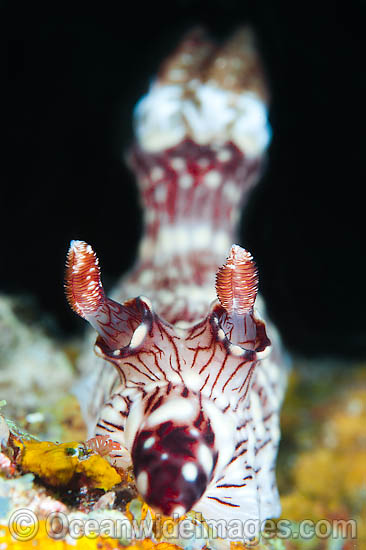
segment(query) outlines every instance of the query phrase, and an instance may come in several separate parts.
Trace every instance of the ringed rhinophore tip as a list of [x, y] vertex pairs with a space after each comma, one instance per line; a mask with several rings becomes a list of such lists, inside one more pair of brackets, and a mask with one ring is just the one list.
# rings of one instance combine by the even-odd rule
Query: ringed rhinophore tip
[[256, 326], [252, 314], [258, 288], [258, 280], [257, 269], [251, 254], [244, 249], [237, 245], [233, 245], [231, 249], [225, 265], [219, 268], [216, 277], [216, 290], [217, 296], [222, 306], [226, 310], [230, 328], [227, 328], [227, 333], [230, 340], [234, 343], [240, 344], [247, 347], [254, 344], [256, 336]]
[[91, 246], [83, 241], [72, 241], [67, 256], [65, 278], [65, 292], [69, 304], [76, 313], [89, 322], [102, 338], [107, 346], [113, 350], [126, 346], [130, 340], [135, 329], [141, 321], [141, 314], [134, 304], [122, 305], [110, 299], [106, 296], [101, 282], [99, 264], [98, 259]]
[[216, 290], [219, 301], [229, 314], [234, 313], [241, 315], [250, 312], [253, 308], [257, 293], [258, 287], [258, 276], [256, 266], [251, 254], [249, 252], [237, 245], [233, 245], [228, 258], [226, 264], [219, 269], [216, 276]]
[[98, 310], [104, 302], [105, 297], [100, 277], [100, 271], [98, 259], [95, 253], [90, 245], [83, 241], [75, 240], [71, 241], [69, 250], [67, 255], [65, 277], [65, 291], [68, 302], [70, 306], [77, 314], [86, 319]]

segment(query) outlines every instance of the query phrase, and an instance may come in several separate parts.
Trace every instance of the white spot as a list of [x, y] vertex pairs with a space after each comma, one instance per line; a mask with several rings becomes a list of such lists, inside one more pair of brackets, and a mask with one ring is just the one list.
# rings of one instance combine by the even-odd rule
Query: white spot
[[186, 160], [180, 157], [176, 157], [172, 159], [171, 164], [174, 170], [181, 171], [183, 171], [186, 167]]
[[184, 174], [183, 174], [179, 177], [178, 182], [179, 186], [184, 189], [187, 189], [191, 187], [194, 181], [192, 174], [186, 173]]
[[213, 459], [212, 454], [208, 447], [206, 445], [202, 444], [199, 446], [198, 453], [198, 459], [208, 475], [211, 473], [213, 465]]
[[26, 416], [26, 420], [27, 422], [32, 424], [33, 423], [41, 422], [44, 420], [44, 416], [43, 414], [39, 412], [34, 412], [36, 413], [31, 413]]
[[143, 446], [144, 449], [148, 449], [153, 446], [153, 445], [155, 442], [155, 437], [151, 436], [145, 442]]
[[217, 251], [219, 251], [226, 252], [230, 247], [231, 241], [229, 238], [228, 234], [223, 231], [218, 231], [214, 237], [215, 247]]
[[149, 269], [147, 269], [142, 271], [139, 277], [139, 283], [142, 285], [149, 285], [153, 282], [154, 278], [154, 274], [153, 270]]
[[167, 305], [171, 304], [172, 301], [174, 301], [174, 296], [172, 292], [168, 290], [164, 289], [161, 289], [159, 292], [159, 300], [162, 304]]
[[230, 201], [234, 203], [238, 201], [240, 197], [241, 193], [241, 191], [237, 186], [234, 181], [228, 180], [230, 181], [226, 181], [223, 187], [223, 195]]
[[197, 437], [199, 435], [199, 431], [195, 428], [191, 428], [193, 429], [190, 429], [190, 433], [193, 437]]
[[152, 181], [156, 181], [162, 178], [164, 174], [163, 168], [156, 166], [151, 170], [150, 176], [151, 176]]
[[133, 334], [129, 345], [131, 349], [137, 348], [142, 343], [146, 336], [148, 331], [148, 328], [146, 324], [142, 323], [136, 328], [136, 329]]
[[232, 344], [229, 346], [229, 350], [232, 355], [237, 356], [242, 356], [245, 352], [245, 350], [239, 346], [237, 345]]
[[[268, 346], [262, 351], [260, 351], [256, 352], [257, 361], [258, 360], [262, 361], [265, 359], [270, 355], [272, 350], [272, 346]], [[269, 364], [268, 367], [269, 369]]]
[[161, 458], [162, 460], [166, 460], [168, 457], [168, 453], [163, 453], [161, 456]]
[[148, 493], [149, 483], [148, 475], [146, 471], [142, 471], [137, 477], [136, 481], [136, 485], [139, 492], [142, 496], [146, 495]]
[[176, 232], [176, 239], [175, 243], [178, 250], [186, 251], [189, 247], [191, 238], [185, 227], [180, 227]]
[[194, 322], [189, 322], [184, 320], [180, 320], [175, 323], [174, 322], [174, 327], [182, 330], [186, 330], [194, 326], [196, 324], [195, 320]]
[[173, 398], [166, 403], [162, 405], [157, 409], [148, 417], [147, 422], [147, 426], [154, 426], [170, 420], [173, 421], [186, 421], [191, 419], [194, 415], [196, 411], [194, 406], [188, 399], [180, 398]]
[[162, 185], [157, 186], [155, 190], [155, 199], [157, 203], [161, 203], [165, 201], [167, 196], [167, 188], [165, 185], [161, 184]]
[[186, 76], [187, 72], [183, 69], [174, 69], [170, 71], [169, 72], [169, 78], [173, 80], [183, 80]]
[[190, 369], [189, 371], [183, 373], [184, 382], [188, 389], [192, 391], [198, 391], [202, 385], [202, 379], [200, 375], [196, 372], [195, 372]]
[[121, 354], [121, 350], [119, 349], [117, 349], [113, 351], [113, 356], [119, 356]]
[[220, 328], [217, 333], [218, 339], [221, 341], [225, 340], [225, 336], [226, 337], [224, 330]]
[[220, 185], [222, 181], [222, 177], [219, 171], [215, 170], [210, 170], [212, 171], [207, 172], [204, 177], [203, 180], [206, 186], [212, 189], [216, 189]]
[[182, 468], [182, 474], [185, 480], [190, 482], [194, 482], [196, 479], [198, 474], [198, 470], [196, 465], [191, 462], [187, 462]]
[[208, 246], [209, 246], [211, 239], [211, 231], [210, 227], [206, 226], [202, 226], [201, 228], [197, 228], [197, 229], [194, 234], [196, 247], [200, 247], [204, 248]]
[[221, 149], [217, 154], [217, 159], [221, 162], [225, 162], [229, 161], [232, 157], [232, 154], [230, 150], [228, 149]]

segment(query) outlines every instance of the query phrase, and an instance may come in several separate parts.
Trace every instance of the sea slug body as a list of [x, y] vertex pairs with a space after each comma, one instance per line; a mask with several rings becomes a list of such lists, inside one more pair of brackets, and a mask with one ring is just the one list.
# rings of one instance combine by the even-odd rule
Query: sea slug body
[[73, 241], [68, 252], [66, 275], [66, 295], [73, 310], [88, 321], [99, 334], [94, 348], [98, 358], [94, 360], [86, 353], [80, 362], [86, 377], [81, 384], [81, 400], [91, 437], [104, 437], [117, 444], [110, 453], [118, 466], [133, 466], [137, 489], [148, 504], [165, 515], [182, 515], [193, 508], [209, 520], [254, 521], [251, 536], [258, 534], [263, 520], [280, 515], [280, 507], [275, 477], [275, 464], [280, 435], [279, 414], [286, 383], [286, 364], [277, 332], [270, 323], [264, 321], [263, 303], [258, 295], [258, 273], [251, 253], [236, 245], [236, 224], [247, 193], [258, 179], [270, 134], [266, 109], [267, 94], [258, 57], [250, 30], [241, 29], [223, 45], [217, 46], [199, 29], [190, 33], [163, 65], [150, 91], [138, 104], [135, 115], [137, 141], [129, 153], [129, 163], [136, 173], [145, 212], [145, 230], [135, 267], [123, 279], [109, 299], [104, 292], [97, 258], [91, 246], [82, 241]]

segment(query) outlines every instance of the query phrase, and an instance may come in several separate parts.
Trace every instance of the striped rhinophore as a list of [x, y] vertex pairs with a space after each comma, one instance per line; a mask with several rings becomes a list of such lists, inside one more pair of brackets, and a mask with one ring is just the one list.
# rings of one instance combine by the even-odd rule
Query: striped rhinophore
[[[65, 283], [67, 298], [73, 310], [88, 321], [98, 333], [94, 357], [88, 352], [83, 353], [79, 365], [84, 374], [77, 390], [91, 437], [104, 437], [118, 444], [110, 453], [118, 467], [133, 466], [138, 491], [148, 504], [166, 515], [182, 515], [192, 509], [202, 513], [207, 520], [248, 522], [248, 536], [257, 535], [264, 519], [280, 515], [280, 508], [275, 476], [275, 464], [280, 435], [279, 414], [286, 383], [286, 364], [277, 330], [267, 321], [258, 289], [258, 273], [252, 255], [235, 243], [237, 222], [249, 190], [258, 180], [271, 134], [267, 119], [267, 91], [251, 31], [240, 28], [224, 45], [215, 45], [201, 29], [194, 29], [163, 64], [151, 88], [138, 104], [135, 111], [136, 141], [128, 155], [129, 164], [136, 174], [144, 210], [144, 232], [135, 266], [120, 282], [108, 298], [103, 290], [98, 260], [91, 246], [82, 241], [72, 241], [68, 255]], [[240, 540], [241, 536], [233, 533], [229, 539]]]

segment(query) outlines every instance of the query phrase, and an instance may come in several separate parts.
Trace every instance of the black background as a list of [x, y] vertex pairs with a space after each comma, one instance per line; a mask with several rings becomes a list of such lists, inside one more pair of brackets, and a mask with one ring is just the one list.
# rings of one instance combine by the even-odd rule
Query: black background
[[123, 154], [132, 139], [132, 108], [147, 88], [160, 63], [190, 27], [202, 23], [218, 41], [240, 24], [250, 23], [257, 34], [272, 93], [270, 119], [274, 133], [266, 173], [251, 198], [241, 229], [241, 243], [253, 253], [260, 268], [261, 290], [289, 348], [307, 356], [366, 357], [366, 306], [362, 257], [364, 250], [364, 198], [358, 193], [365, 182], [363, 155], [365, 142], [363, 109], [365, 85], [365, 2], [349, 2], [346, 9], [298, 2], [248, 1], [178, 1], [122, 2], [95, 10], [76, 4], [69, 10], [27, 2], [2, 4], [2, 18], [9, 55], [8, 98], [1, 106], [7, 120], [3, 150], [1, 196], [1, 290], [35, 295], [41, 309], [53, 317], [62, 334], [71, 335], [82, 329], [83, 323], [70, 312], [63, 296], [63, 264], [70, 239], [83, 239], [93, 245], [100, 259], [106, 288], [132, 264], [141, 232], [141, 220], [133, 178], [123, 163]]

